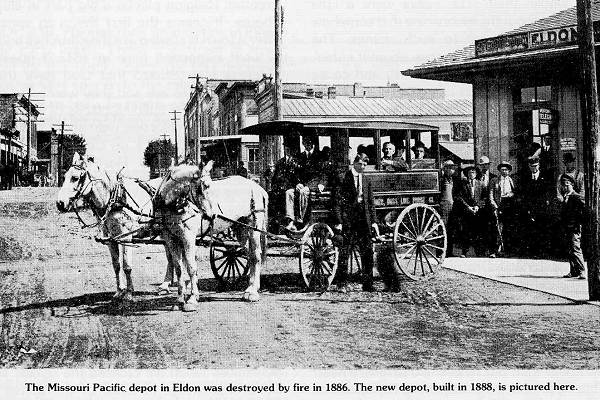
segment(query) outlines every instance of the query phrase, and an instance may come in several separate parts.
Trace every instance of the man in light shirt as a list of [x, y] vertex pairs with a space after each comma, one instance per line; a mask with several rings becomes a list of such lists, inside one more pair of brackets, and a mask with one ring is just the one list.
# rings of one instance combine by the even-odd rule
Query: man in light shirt
[[503, 161], [497, 166], [500, 176], [492, 179], [489, 189], [489, 203], [493, 211], [495, 230], [497, 240], [494, 252], [489, 257], [503, 256], [511, 247], [511, 235], [516, 214], [515, 195], [515, 184], [510, 174], [512, 170], [512, 166], [509, 162]]

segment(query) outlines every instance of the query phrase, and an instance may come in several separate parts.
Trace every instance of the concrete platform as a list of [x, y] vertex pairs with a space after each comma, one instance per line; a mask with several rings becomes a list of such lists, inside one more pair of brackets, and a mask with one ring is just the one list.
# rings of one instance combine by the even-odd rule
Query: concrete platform
[[444, 267], [450, 269], [514, 285], [555, 295], [578, 302], [584, 302], [600, 306], [600, 301], [589, 301], [588, 286], [587, 279], [562, 278], [569, 272], [569, 266], [567, 262], [544, 260], [505, 258], [452, 258], [445, 259]]

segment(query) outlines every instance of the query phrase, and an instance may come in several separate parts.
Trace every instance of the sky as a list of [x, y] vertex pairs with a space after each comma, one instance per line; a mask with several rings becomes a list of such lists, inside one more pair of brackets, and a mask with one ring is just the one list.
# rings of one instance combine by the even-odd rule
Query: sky
[[[89, 153], [94, 155], [97, 162], [113, 170], [124, 166], [129, 175], [147, 177], [147, 168], [143, 167], [143, 152], [148, 142], [174, 131], [171, 110], [183, 111], [190, 94], [191, 76], [232, 79], [260, 79], [263, 73], [274, 75], [274, 0], [125, 0], [3, 0], [0, 21], [0, 93], [43, 92], [44, 120], [37, 129], [47, 129], [62, 121], [73, 126], [73, 132], [86, 138]], [[471, 44], [477, 39], [494, 36], [575, 5], [575, 0], [444, 0], [284, 0], [282, 78], [284, 82], [388, 84], [397, 83], [402, 87], [425, 87], [446, 88], [448, 98], [471, 98], [471, 86], [408, 78], [401, 75], [401, 71]], [[183, 144], [183, 122], [178, 121], [179, 143]]]

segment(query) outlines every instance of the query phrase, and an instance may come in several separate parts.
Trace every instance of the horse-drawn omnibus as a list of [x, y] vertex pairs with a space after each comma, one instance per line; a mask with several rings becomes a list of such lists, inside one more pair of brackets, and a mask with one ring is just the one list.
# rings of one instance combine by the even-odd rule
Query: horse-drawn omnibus
[[[216, 279], [224, 286], [248, 280], [249, 284], [243, 298], [254, 302], [259, 299], [260, 269], [266, 255], [298, 257], [301, 275], [307, 287], [313, 290], [327, 290], [335, 277], [339, 260], [339, 234], [333, 230], [333, 203], [331, 182], [326, 182], [310, 193], [308, 213], [304, 226], [294, 231], [272, 229], [269, 223], [281, 205], [274, 201], [269, 208], [269, 194], [253, 181], [237, 176], [214, 180], [210, 176], [212, 161], [203, 166], [183, 165], [173, 167], [162, 181], [143, 182], [118, 175], [114, 178], [93, 162], [89, 163], [77, 154], [57, 198], [57, 207], [63, 212], [84, 200], [96, 216], [105, 236], [96, 240], [109, 245], [117, 279], [117, 295], [129, 297], [133, 294], [130, 262], [123, 263], [128, 287], [124, 292], [119, 287], [119, 251], [123, 252], [123, 260], [129, 259], [126, 245], [140, 243], [165, 243], [171, 272], [174, 265], [186, 264], [191, 280], [198, 276], [194, 258], [196, 244], [209, 246], [211, 268]], [[373, 215], [371, 240], [374, 252], [392, 254], [397, 271], [413, 280], [426, 279], [434, 275], [444, 261], [447, 241], [444, 223], [436, 210], [440, 195], [440, 167], [436, 127], [412, 123], [360, 121], [315, 123], [277, 121], [246, 127], [243, 134], [257, 134], [262, 139], [278, 135], [286, 137], [299, 150], [301, 137], [311, 136], [319, 147], [330, 146], [329, 172], [334, 175], [348, 170], [351, 156], [358, 152], [371, 152], [372, 165], [368, 165], [363, 175], [364, 200], [369, 213]], [[394, 144], [404, 167], [397, 172], [382, 168], [381, 146], [388, 142]], [[360, 269], [358, 253], [350, 236], [348, 242], [341, 244], [353, 250], [348, 252], [350, 271]], [[197, 303], [197, 286], [192, 284], [192, 295], [185, 301], [184, 310], [195, 310]], [[179, 299], [183, 302], [183, 279], [178, 280]]]
[[[375, 254], [385, 249], [393, 252], [397, 270], [410, 279], [415, 280], [427, 279], [435, 273], [444, 261], [447, 243], [445, 225], [436, 210], [440, 199], [440, 164], [438, 144], [438, 127], [412, 123], [385, 121], [345, 121], [304, 123], [291, 121], [274, 121], [251, 126], [244, 129], [241, 134], [258, 135], [262, 143], [273, 143], [269, 136], [282, 135], [286, 141], [291, 141], [296, 153], [300, 151], [301, 138], [307, 135], [317, 139], [317, 148], [330, 147], [330, 172], [340, 174], [348, 169], [359, 148], [369, 154], [372, 164], [367, 166], [364, 175], [368, 211], [374, 215], [372, 241]], [[332, 209], [333, 203], [331, 187], [324, 183], [324, 190], [311, 190], [309, 211], [303, 228], [296, 232], [278, 230], [270, 223], [271, 230], [283, 232], [280, 236], [270, 235], [269, 255], [298, 255], [301, 273], [308, 288], [327, 288], [331, 283], [337, 270], [338, 256], [334, 238]], [[231, 240], [215, 241], [211, 244], [211, 264], [216, 277], [226, 284], [228, 279], [213, 260], [225, 256], [234, 257], [243, 253]], [[404, 160], [407, 168], [401, 171], [387, 171], [382, 164], [382, 143], [392, 143], [398, 151], [396, 157]], [[360, 268], [358, 248], [351, 243], [352, 250], [349, 254], [349, 273], [358, 272]], [[270, 217], [273, 221], [282, 212], [283, 204], [271, 198]], [[289, 254], [276, 250], [281, 246], [289, 249], [290, 240], [297, 240], [299, 251]], [[426, 152], [417, 159], [411, 150], [420, 145], [425, 147]], [[263, 184], [269, 189], [272, 165], [268, 165]], [[263, 147], [263, 154], [271, 151]]]

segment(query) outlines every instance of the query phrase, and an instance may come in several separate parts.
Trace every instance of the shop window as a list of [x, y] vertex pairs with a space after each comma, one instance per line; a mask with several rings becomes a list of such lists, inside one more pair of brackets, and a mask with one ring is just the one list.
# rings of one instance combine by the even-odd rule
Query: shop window
[[545, 102], [551, 101], [551, 86], [537, 86], [535, 87], [528, 87], [520, 89], [520, 104], [532, 103]]
[[247, 168], [249, 173], [255, 175], [259, 174], [259, 149], [257, 148], [248, 148], [248, 168]]

